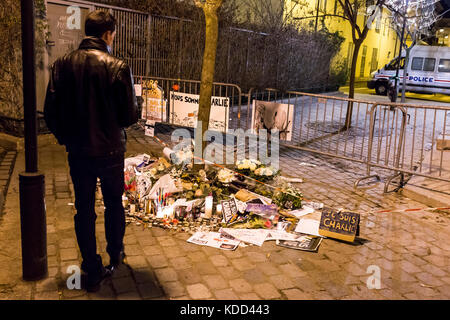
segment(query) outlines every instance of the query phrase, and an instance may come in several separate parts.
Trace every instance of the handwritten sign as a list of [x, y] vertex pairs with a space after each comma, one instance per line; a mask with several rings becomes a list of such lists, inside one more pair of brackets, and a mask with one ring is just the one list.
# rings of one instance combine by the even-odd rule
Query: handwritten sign
[[342, 240], [350, 242], [354, 242], [355, 236], [359, 235], [359, 226], [360, 216], [358, 213], [339, 211], [329, 208], [324, 207], [322, 212], [321, 219], [319, 227], [319, 234], [323, 236]]
[[237, 217], [238, 209], [236, 203], [234, 199], [229, 199], [231, 200], [225, 200], [221, 201], [223, 217], [223, 219], [225, 223], [229, 223]]

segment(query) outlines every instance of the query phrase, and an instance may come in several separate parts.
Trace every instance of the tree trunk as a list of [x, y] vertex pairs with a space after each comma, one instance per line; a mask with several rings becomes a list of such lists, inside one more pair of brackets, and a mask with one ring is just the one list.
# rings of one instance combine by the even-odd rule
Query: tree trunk
[[[352, 58], [350, 77], [349, 80], [349, 93], [348, 98], [353, 100], [354, 96], [355, 87], [356, 67], [357, 63], [358, 55], [362, 42], [363, 41], [357, 41], [356, 40]], [[343, 130], [347, 130], [351, 127], [351, 123], [353, 107], [353, 102], [348, 102], [347, 112], [346, 116], [345, 125], [343, 129]]]
[[[201, 149], [197, 147], [195, 156], [203, 158], [203, 151], [206, 147], [206, 143], [203, 139], [205, 132], [208, 130], [211, 106], [212, 89], [215, 70], [215, 65], [218, 35], [218, 22], [217, 11], [223, 0], [217, 0], [212, 4], [206, 2], [201, 5], [204, 13], [206, 26], [205, 33], [205, 45], [203, 59], [201, 79], [199, 104], [198, 117], [198, 122], [201, 123], [201, 139], [202, 137]], [[195, 144], [199, 143], [198, 138]]]

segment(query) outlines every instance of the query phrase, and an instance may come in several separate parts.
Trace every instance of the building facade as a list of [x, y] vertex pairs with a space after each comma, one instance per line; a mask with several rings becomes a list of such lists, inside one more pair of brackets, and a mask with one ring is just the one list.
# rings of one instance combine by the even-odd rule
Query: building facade
[[[354, 46], [352, 35], [352, 28], [349, 22], [343, 18], [343, 12], [341, 6], [337, 0], [287, 0], [285, 3], [285, 12], [290, 14], [293, 21], [298, 24], [299, 28], [312, 28], [316, 30], [326, 29], [330, 32], [338, 32], [345, 40], [342, 45], [340, 52], [336, 57], [334, 63], [344, 63], [348, 69], [350, 68]], [[373, 22], [367, 36], [362, 45], [358, 55], [356, 70], [356, 78], [362, 80], [368, 78], [372, 72], [382, 67], [389, 62], [399, 54], [398, 36], [392, 27], [389, 12], [384, 8]], [[359, 10], [358, 19], [358, 24], [362, 30], [367, 21], [367, 11], [371, 7], [365, 6]]]

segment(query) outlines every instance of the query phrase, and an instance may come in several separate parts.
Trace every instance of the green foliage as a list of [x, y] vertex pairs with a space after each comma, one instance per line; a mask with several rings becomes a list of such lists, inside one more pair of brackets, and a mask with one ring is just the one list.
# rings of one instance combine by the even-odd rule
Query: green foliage
[[[7, 116], [12, 118], [23, 119], [22, 76], [21, 36], [21, 29], [20, 2], [16, 0], [2, 0], [2, 4], [0, 7], [0, 56], [2, 60], [0, 64], [0, 115]], [[45, 39], [48, 27], [45, 21], [45, 4], [44, 0], [35, 0], [36, 10], [36, 55], [37, 67], [43, 67], [41, 58], [44, 53], [45, 47]]]
[[345, 85], [349, 77], [350, 71], [348, 67], [347, 59], [343, 59], [335, 63], [332, 67], [330, 73], [330, 82], [338, 86]]

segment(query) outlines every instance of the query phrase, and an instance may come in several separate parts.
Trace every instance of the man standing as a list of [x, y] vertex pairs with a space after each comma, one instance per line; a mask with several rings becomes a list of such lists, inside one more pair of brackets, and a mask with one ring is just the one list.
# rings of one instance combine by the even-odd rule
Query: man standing
[[[81, 267], [87, 275], [87, 290], [92, 292], [98, 290], [103, 279], [112, 273], [113, 269], [121, 263], [124, 257], [123, 239], [125, 231], [125, 217], [122, 199], [124, 188], [124, 154], [126, 150], [126, 135], [125, 128], [137, 122], [138, 114], [131, 70], [125, 62], [110, 55], [112, 45], [116, 32], [116, 19], [109, 13], [98, 10], [90, 13], [87, 17], [85, 24], [86, 37], [82, 41], [78, 49], [60, 58], [53, 64], [45, 102], [44, 113], [46, 124], [57, 139], [59, 144], [66, 146], [72, 181], [74, 186], [76, 214], [74, 218], [76, 236], [83, 260]], [[101, 258], [97, 253], [95, 229], [96, 214], [95, 209], [95, 195], [97, 178], [100, 179], [105, 208], [105, 232], [107, 243], [107, 251], [110, 257], [110, 266], [104, 267]]]

